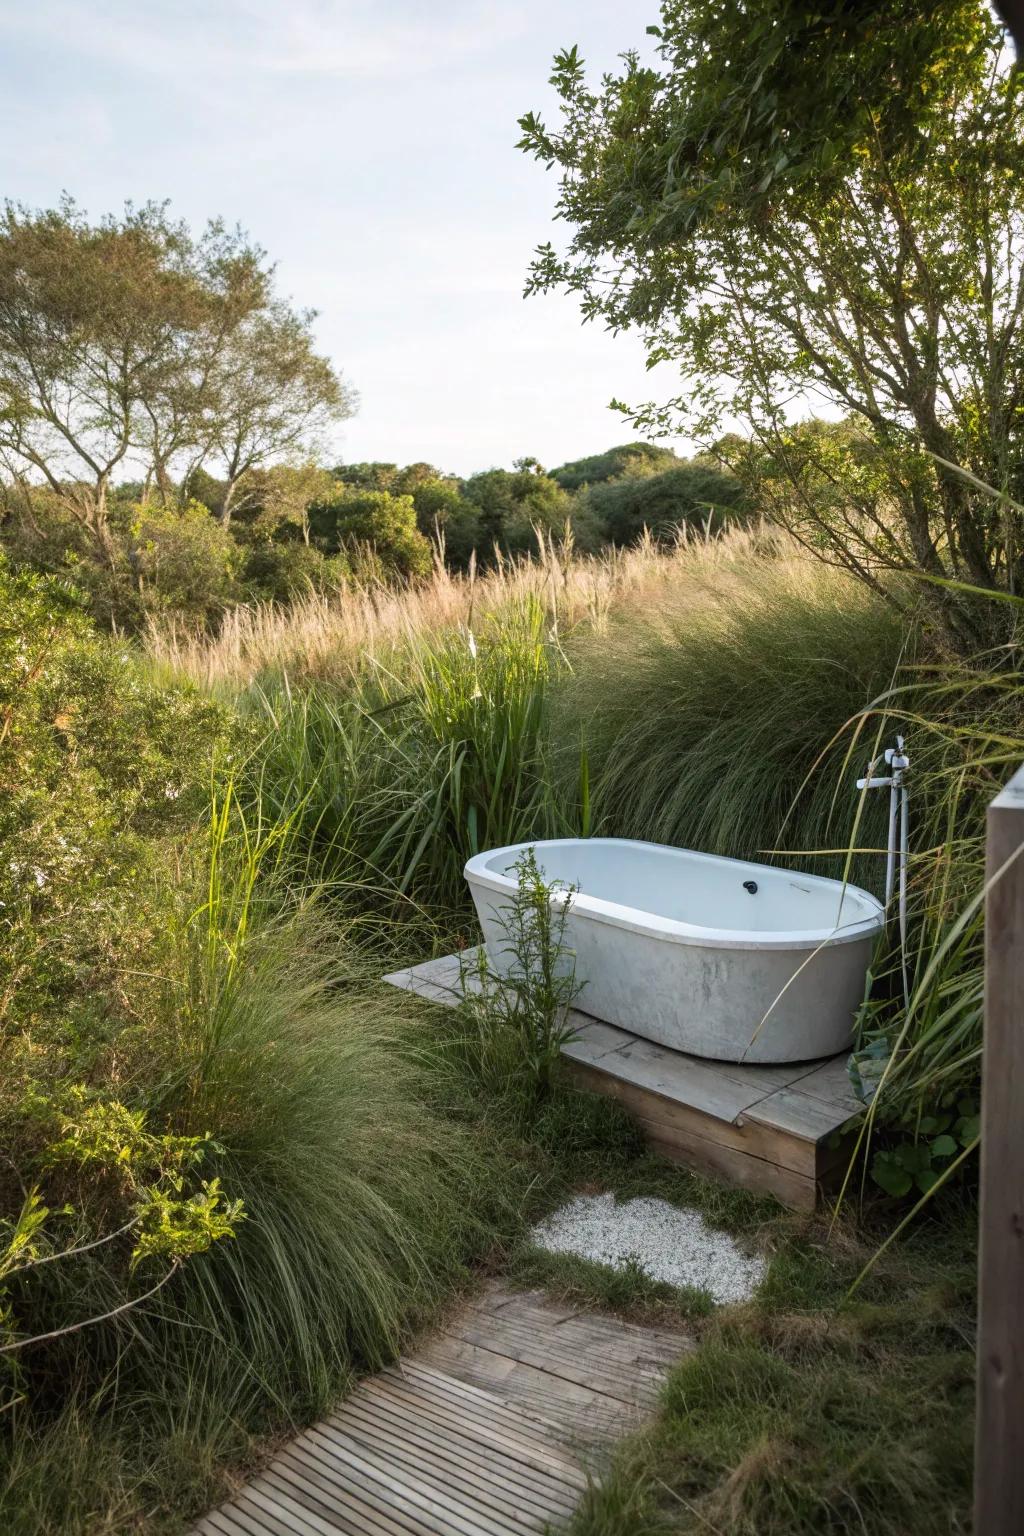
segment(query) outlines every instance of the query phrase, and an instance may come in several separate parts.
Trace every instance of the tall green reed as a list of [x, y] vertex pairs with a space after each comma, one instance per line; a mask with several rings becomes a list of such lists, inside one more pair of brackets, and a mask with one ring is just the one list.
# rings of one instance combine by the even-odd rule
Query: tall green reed
[[[908, 954], [901, 956], [894, 924], [876, 964], [876, 982], [861, 1017], [861, 1043], [856, 1062], [872, 1096], [858, 1148], [861, 1162], [891, 1194], [929, 1193], [977, 1142], [984, 982], [985, 807], [1024, 758], [1024, 677], [1011, 650], [1004, 649], [968, 663], [942, 661], [905, 669], [896, 685], [873, 702], [862, 717], [877, 732], [897, 730], [906, 736], [912, 759], [910, 785], [913, 822], [908, 890]], [[905, 995], [901, 977], [904, 957], [911, 981]]]
[[370, 657], [357, 685], [345, 693], [317, 687], [298, 697], [284, 690], [253, 699], [270, 728], [250, 767], [260, 795], [283, 816], [294, 816], [301, 845], [320, 877], [351, 903], [427, 923], [428, 913], [446, 920], [466, 909], [463, 863], [479, 849], [557, 834], [578, 823], [575, 803], [556, 798], [548, 767], [547, 718], [551, 675], [563, 664], [538, 601], [531, 596], [433, 638], [414, 637], [386, 657]]

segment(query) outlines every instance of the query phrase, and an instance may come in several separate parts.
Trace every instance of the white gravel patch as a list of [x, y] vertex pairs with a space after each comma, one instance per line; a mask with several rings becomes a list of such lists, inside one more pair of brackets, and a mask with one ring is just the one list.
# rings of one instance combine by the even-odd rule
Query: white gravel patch
[[739, 1302], [751, 1296], [766, 1271], [764, 1259], [744, 1253], [730, 1236], [709, 1226], [697, 1210], [675, 1206], [657, 1198], [635, 1198], [618, 1204], [611, 1193], [578, 1196], [533, 1229], [532, 1236], [537, 1245], [552, 1252], [571, 1254], [616, 1268], [624, 1268], [630, 1260], [640, 1265], [651, 1278], [673, 1285], [706, 1289], [717, 1303]]

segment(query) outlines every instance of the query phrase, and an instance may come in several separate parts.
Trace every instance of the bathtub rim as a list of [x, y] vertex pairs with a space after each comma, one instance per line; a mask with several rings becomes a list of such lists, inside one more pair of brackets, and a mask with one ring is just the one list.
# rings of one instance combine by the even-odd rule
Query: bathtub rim
[[537, 838], [482, 851], [468, 859], [463, 872], [472, 892], [474, 885], [505, 895], [516, 889], [516, 880], [488, 869], [487, 862], [499, 856], [513, 855], [531, 848], [588, 843], [602, 846], [653, 849], [703, 863], [733, 864], [740, 870], [788, 874], [854, 897], [870, 909], [870, 915], [839, 928], [796, 930], [761, 930], [715, 928], [691, 924], [640, 909], [604, 900], [580, 890], [574, 894], [570, 910], [582, 917], [662, 941], [696, 947], [760, 950], [810, 950], [875, 939], [885, 926], [884, 905], [869, 892], [850, 883], [793, 870], [783, 865], [769, 865], [636, 839], [618, 838]]

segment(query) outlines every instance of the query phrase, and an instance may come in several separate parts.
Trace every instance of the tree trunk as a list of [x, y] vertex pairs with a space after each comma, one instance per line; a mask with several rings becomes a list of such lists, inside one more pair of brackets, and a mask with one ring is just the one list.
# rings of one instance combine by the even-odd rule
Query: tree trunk
[[232, 504], [238, 481], [237, 477], [228, 479], [220, 513], [220, 522], [222, 527], [226, 529], [230, 526]]

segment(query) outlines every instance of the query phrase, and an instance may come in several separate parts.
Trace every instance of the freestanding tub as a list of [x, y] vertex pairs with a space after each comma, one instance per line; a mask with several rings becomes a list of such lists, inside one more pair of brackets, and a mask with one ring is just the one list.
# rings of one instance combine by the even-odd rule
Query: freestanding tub
[[765, 1063], [807, 1060], [834, 1054], [850, 1045], [873, 943], [884, 922], [882, 905], [863, 889], [781, 868], [622, 839], [598, 838], [543, 841], [486, 851], [470, 859], [465, 870], [493, 968], [506, 975], [511, 962], [500, 915], [516, 886], [516, 859], [532, 846], [545, 881], [572, 891], [563, 940], [582, 988], [577, 1005], [593, 1016], [680, 1051], [722, 1060]]

